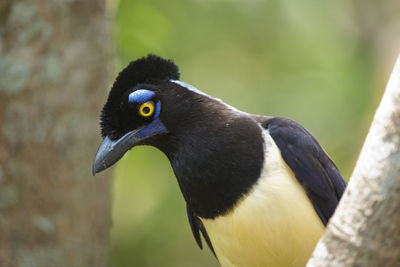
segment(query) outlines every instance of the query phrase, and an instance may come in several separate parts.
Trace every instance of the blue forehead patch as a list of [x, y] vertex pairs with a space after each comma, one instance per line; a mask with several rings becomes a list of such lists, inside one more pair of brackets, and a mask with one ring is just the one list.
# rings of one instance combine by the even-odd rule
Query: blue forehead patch
[[155, 93], [149, 90], [143, 89], [139, 89], [129, 94], [129, 96], [128, 101], [132, 103], [133, 102], [138, 103], [142, 103], [147, 101], [152, 98], [155, 94]]

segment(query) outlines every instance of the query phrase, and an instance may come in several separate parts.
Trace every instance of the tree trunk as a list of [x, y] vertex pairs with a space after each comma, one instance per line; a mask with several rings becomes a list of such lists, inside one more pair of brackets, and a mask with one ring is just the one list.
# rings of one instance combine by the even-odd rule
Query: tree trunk
[[100, 140], [98, 122], [99, 111], [106, 98], [106, 90], [110, 86], [109, 73], [111, 59], [110, 40], [105, 9], [105, 1], [90, 0], [80, 1], [13, 0], [0, 2], [0, 146], [0, 266], [42, 267], [51, 266], [108, 266], [108, 239], [110, 223], [110, 181], [106, 176], [91, 177], [91, 164]]
[[379, 107], [376, 112], [374, 119], [349, 184], [342, 199], [323, 236], [317, 246], [307, 266], [400, 266], [400, 56], [396, 64]]

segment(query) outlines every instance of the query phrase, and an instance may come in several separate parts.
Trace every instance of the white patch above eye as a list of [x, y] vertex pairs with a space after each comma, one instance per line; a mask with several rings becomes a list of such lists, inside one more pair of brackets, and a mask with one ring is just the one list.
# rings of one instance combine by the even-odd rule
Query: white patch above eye
[[226, 107], [234, 112], [239, 113], [243, 115], [248, 115], [248, 113], [241, 111], [227, 104], [220, 99], [219, 98], [215, 98], [201, 91], [195, 87], [185, 82], [178, 80], [170, 80], [170, 82], [176, 83], [182, 87], [186, 88], [186, 89], [196, 93], [202, 95], [219, 102], [225, 105]]
[[170, 81], [179, 85], [189, 90], [202, 95], [212, 98], [212, 97], [202, 92], [195, 87], [185, 82], [178, 80], [170, 80]]

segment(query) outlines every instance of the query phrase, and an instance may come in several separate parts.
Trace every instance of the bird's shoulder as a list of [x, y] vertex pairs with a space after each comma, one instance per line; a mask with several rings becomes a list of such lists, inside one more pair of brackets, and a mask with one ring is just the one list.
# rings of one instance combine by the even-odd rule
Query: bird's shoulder
[[310, 132], [298, 123], [290, 119], [278, 117], [271, 117], [255, 115], [252, 117], [266, 129], [278, 147], [285, 162], [295, 174], [297, 180], [301, 184], [314, 207], [322, 222], [326, 224], [333, 213], [344, 191], [346, 184], [341, 174], [331, 159]]

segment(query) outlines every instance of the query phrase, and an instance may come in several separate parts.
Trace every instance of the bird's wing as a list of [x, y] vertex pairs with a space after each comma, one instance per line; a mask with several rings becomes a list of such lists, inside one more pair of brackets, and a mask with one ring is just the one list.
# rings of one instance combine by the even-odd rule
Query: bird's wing
[[200, 232], [201, 232], [208, 246], [214, 255], [215, 257], [216, 255], [208, 235], [204, 226], [201, 220], [193, 213], [188, 205], [187, 206], [187, 213], [190, 226], [194, 237], [201, 250], [202, 248], [202, 240], [201, 242]]
[[303, 127], [294, 121], [284, 118], [275, 118], [256, 116], [254, 118], [261, 123], [264, 128], [269, 130], [269, 133], [278, 147], [285, 162], [289, 166], [304, 189], [308, 197], [311, 201], [316, 212], [325, 226], [332, 215], [344, 191], [346, 184], [341, 174], [335, 165], [313, 136]]

